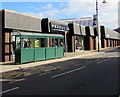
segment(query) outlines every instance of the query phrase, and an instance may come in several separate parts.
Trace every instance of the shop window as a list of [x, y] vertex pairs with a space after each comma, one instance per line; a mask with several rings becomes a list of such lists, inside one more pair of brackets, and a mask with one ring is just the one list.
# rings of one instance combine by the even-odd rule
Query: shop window
[[76, 50], [80, 51], [78, 50], [84, 50], [84, 37], [80, 36], [76, 36], [75, 44], [76, 46]]
[[22, 48], [33, 48], [34, 46], [34, 39], [32, 38], [22, 38]]

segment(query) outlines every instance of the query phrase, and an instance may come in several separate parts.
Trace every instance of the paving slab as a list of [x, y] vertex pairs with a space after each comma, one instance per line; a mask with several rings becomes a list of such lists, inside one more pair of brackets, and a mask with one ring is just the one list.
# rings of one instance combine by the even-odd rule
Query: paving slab
[[96, 50], [90, 51], [79, 51], [72, 53], [68, 53], [67, 52], [66, 57], [55, 59], [46, 60], [42, 61], [35, 62], [22, 64], [20, 65], [14, 65], [14, 62], [10, 61], [11, 62], [1, 62], [0, 65], [0, 73], [9, 72], [7, 71], [21, 70], [23, 67], [25, 69], [26, 68], [38, 66], [52, 63], [59, 62], [72, 59], [77, 58], [81, 58], [86, 56], [90, 56], [98, 54], [105, 53], [107, 51], [113, 50], [118, 48], [119, 47], [115, 47], [113, 48], [109, 48], [101, 49], [101, 52], [97, 52]]

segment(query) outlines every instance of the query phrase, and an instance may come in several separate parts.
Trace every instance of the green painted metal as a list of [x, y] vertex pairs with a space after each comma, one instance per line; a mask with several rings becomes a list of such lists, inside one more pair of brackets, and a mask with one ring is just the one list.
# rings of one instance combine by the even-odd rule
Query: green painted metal
[[20, 37], [20, 48], [15, 50], [15, 62], [18, 64], [29, 62], [44, 60], [49, 59], [55, 58], [64, 57], [64, 47], [42, 47], [34, 48], [36, 47], [30, 48], [22, 48], [22, 38], [34, 38], [32, 39], [39, 38], [59, 38], [63, 39], [65, 37], [63, 36], [57, 36], [47, 35], [43, 36], [45, 35], [40, 36], [30, 35], [19, 35], [21, 36], [16, 35], [16, 37]]
[[46, 48], [46, 59], [51, 59], [57, 57], [55, 55], [55, 51], [56, 47], [50, 47]]
[[64, 36], [46, 36], [46, 38], [64, 38]]
[[44, 60], [45, 60], [45, 52], [46, 48], [35, 48], [35, 61]]
[[64, 47], [56, 47], [56, 58], [63, 57], [64, 57]]
[[26, 35], [21, 35], [21, 38], [34, 38], [34, 36], [30, 35], [24, 36]]
[[21, 51], [19, 50], [15, 50], [15, 64], [21, 64]]
[[46, 36], [34, 36], [34, 38], [46, 38]]
[[34, 61], [34, 48], [22, 48], [21, 51], [21, 63], [32, 62]]

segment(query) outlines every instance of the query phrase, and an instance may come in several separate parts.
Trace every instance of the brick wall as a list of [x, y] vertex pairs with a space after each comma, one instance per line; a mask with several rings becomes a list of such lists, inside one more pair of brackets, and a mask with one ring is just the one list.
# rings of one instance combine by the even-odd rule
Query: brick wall
[[12, 61], [12, 41], [11, 36], [10, 36], [12, 32], [7, 31], [7, 32], [4, 33], [4, 37], [3, 46], [4, 51], [3, 49], [3, 61], [6, 61], [4, 62], [8, 61]]

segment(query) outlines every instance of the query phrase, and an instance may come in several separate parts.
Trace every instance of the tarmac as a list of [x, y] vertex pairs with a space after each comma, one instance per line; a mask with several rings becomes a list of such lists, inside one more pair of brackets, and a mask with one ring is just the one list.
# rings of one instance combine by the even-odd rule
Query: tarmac
[[26, 68], [38, 66], [52, 63], [64, 61], [76, 58], [81, 58], [86, 56], [90, 56], [98, 54], [105, 53], [105, 52], [114, 50], [118, 48], [119, 47], [106, 47], [108, 48], [104, 48], [100, 49], [100, 52], [97, 52], [97, 50], [87, 51], [77, 51], [73, 53], [68, 53], [67, 51], [66, 55], [65, 53], [66, 57], [56, 59], [52, 59], [48, 60], [40, 61], [29, 63], [27, 63], [19, 65], [15, 65], [13, 61], [5, 62], [0, 62], [0, 72], [1, 74], [7, 72], [17, 70], [23, 69], [24, 68], [25, 69]]

